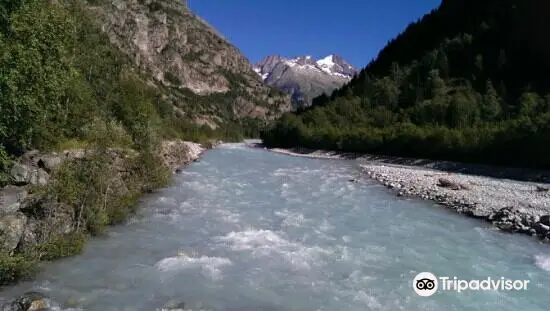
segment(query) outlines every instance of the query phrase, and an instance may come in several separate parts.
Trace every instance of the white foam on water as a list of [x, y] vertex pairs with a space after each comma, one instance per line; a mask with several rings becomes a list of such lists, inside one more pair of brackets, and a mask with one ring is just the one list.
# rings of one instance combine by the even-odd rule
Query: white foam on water
[[197, 257], [190, 257], [182, 254], [181, 256], [171, 257], [165, 258], [159, 261], [155, 265], [155, 267], [162, 272], [175, 272], [187, 269], [194, 269], [199, 268], [213, 279], [219, 279], [221, 276], [221, 268], [231, 265], [233, 263], [228, 258], [203, 256]]
[[250, 148], [244, 143], [224, 143], [218, 146], [217, 147], [217, 148], [228, 149], [245, 149]]
[[190, 188], [190, 190], [195, 191], [198, 193], [214, 193], [214, 192], [219, 190], [219, 186], [217, 184], [211, 183], [207, 183], [200, 181], [187, 181], [183, 183], [186, 185], [186, 188]]
[[161, 210], [157, 210], [153, 215], [153, 218], [157, 219], [161, 219], [168, 222], [169, 223], [177, 223], [181, 221], [181, 215], [179, 211], [175, 209], [159, 209]]
[[535, 258], [535, 265], [541, 269], [545, 270], [546, 271], [550, 271], [550, 256], [546, 255], [536, 255]]
[[294, 267], [300, 269], [310, 269], [312, 265], [316, 265], [323, 262], [322, 256], [332, 254], [332, 251], [324, 249], [318, 246], [308, 247], [298, 243], [288, 241], [276, 233], [270, 230], [262, 230], [251, 229], [243, 231], [232, 232], [222, 237], [218, 237], [217, 240], [230, 246], [232, 250], [239, 251], [250, 251], [256, 257], [271, 257], [275, 255], [281, 256], [285, 263], [289, 263]]
[[333, 225], [329, 223], [327, 219], [323, 219], [322, 223], [320, 224], [319, 229], [321, 232], [325, 232], [330, 231], [334, 229], [334, 227]]
[[283, 226], [288, 227], [302, 227], [306, 220], [303, 214], [298, 212], [294, 212], [287, 209], [285, 209], [281, 211], [275, 211], [274, 214], [279, 217], [283, 218], [282, 224]]
[[229, 210], [219, 208], [221, 209], [216, 210], [216, 212], [223, 221], [227, 223], [236, 224], [241, 222], [241, 216], [239, 213], [233, 212]]
[[173, 197], [169, 197], [161, 196], [156, 200], [158, 204], [159, 203], [160, 203], [164, 205], [175, 206], [177, 206], [177, 202], [175, 198]]
[[366, 307], [372, 310], [375, 309], [381, 309], [382, 305], [380, 304], [376, 298], [368, 294], [365, 291], [361, 290], [354, 296], [354, 301], [364, 303]]
[[270, 174], [273, 176], [288, 176], [297, 177], [307, 175], [305, 176], [310, 175], [318, 173], [323, 173], [323, 171], [319, 169], [313, 169], [301, 167], [293, 167], [291, 168], [281, 168], [277, 169]]

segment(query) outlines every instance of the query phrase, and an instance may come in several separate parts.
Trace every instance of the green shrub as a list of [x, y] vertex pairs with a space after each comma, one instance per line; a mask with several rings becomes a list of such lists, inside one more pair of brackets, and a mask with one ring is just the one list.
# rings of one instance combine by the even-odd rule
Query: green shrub
[[0, 187], [3, 187], [9, 180], [9, 171], [11, 164], [10, 158], [4, 148], [0, 145]]
[[31, 259], [24, 255], [19, 254], [12, 256], [4, 252], [0, 252], [0, 286], [7, 285], [13, 283], [17, 281], [26, 279], [32, 277], [37, 270], [37, 261]]
[[79, 254], [81, 254], [85, 246], [87, 239], [87, 235], [81, 232], [77, 232], [69, 234], [53, 236], [45, 243], [38, 246], [34, 251], [38, 253], [40, 260], [44, 260], [48, 261], [72, 256]]
[[135, 213], [137, 206], [138, 201], [141, 193], [137, 191], [133, 191], [115, 200], [109, 204], [108, 210], [107, 210], [109, 222], [110, 225], [116, 225], [122, 223], [127, 219], [129, 215]]

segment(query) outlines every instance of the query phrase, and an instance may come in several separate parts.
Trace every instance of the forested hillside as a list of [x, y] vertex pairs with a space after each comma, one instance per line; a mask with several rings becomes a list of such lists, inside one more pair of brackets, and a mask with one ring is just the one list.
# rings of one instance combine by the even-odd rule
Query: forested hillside
[[[173, 138], [200, 140], [219, 138], [226, 140], [239, 140], [246, 136], [257, 135], [258, 124], [263, 124], [266, 114], [276, 115], [280, 100], [269, 97], [269, 88], [263, 85], [246, 60], [238, 51], [192, 14], [177, 0], [110, 1], [98, 0], [9, 0], [0, 2], [0, 185], [11, 158], [31, 149], [46, 151], [85, 146], [98, 137], [108, 146], [139, 149], [162, 139]], [[153, 32], [192, 26], [193, 41], [186, 37], [185, 50], [176, 50], [177, 43], [160, 51], [150, 49], [148, 44], [165, 44], [174, 31], [164, 33], [163, 37]], [[162, 20], [147, 27], [131, 23], [153, 15]], [[215, 89], [204, 94], [190, 88]], [[214, 53], [215, 62], [205, 61], [209, 56]], [[150, 38], [144, 42], [134, 41], [142, 37]], [[115, 24], [126, 18], [125, 25]], [[178, 76], [185, 73], [194, 75], [187, 77]], [[128, 42], [139, 42], [138, 46]]]
[[333, 93], [331, 97], [323, 96], [316, 98], [312, 108], [286, 115], [262, 135], [266, 145], [287, 147], [298, 146], [361, 152], [529, 167], [550, 168], [550, 158], [546, 155], [550, 148], [550, 81], [548, 74], [550, 67], [550, 42], [546, 37], [550, 15], [550, 2], [538, 0], [444, 0], [439, 7], [412, 24], [382, 49], [378, 56], [348, 84]]

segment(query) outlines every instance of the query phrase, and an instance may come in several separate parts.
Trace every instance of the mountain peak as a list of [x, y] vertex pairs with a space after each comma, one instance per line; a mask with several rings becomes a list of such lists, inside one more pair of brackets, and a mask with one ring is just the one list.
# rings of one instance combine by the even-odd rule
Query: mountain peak
[[308, 70], [316, 70], [332, 76], [338, 76], [350, 79], [357, 73], [357, 70], [350, 64], [337, 54], [332, 54], [318, 60], [316, 60], [310, 55], [299, 56], [294, 58], [281, 57], [278, 53], [274, 55], [268, 56], [254, 66], [254, 69], [264, 80], [268, 78], [270, 72], [279, 64], [283, 64], [289, 67], [294, 67], [298, 66], [297, 69]]
[[312, 98], [323, 93], [330, 93], [335, 89], [350, 81], [353, 76], [357, 73], [356, 69], [337, 54], [332, 54], [318, 60], [314, 59], [311, 55], [305, 55], [292, 58], [282, 57], [278, 55], [268, 56], [254, 66], [254, 70], [258, 73], [267, 84], [277, 86], [288, 93], [292, 94], [295, 102], [303, 101], [309, 104]]

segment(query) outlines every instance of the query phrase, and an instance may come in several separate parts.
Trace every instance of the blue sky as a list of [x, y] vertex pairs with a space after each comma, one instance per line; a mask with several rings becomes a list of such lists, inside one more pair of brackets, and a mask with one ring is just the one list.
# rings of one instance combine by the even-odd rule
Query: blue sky
[[190, 8], [220, 32], [247, 56], [252, 63], [256, 62], [268, 55], [278, 54], [290, 57], [302, 55], [312, 55], [315, 59], [332, 54], [338, 54], [358, 68], [364, 67], [379, 51], [388, 41], [402, 31], [410, 23], [439, 5], [442, 0], [233, 0], [188, 0]]

